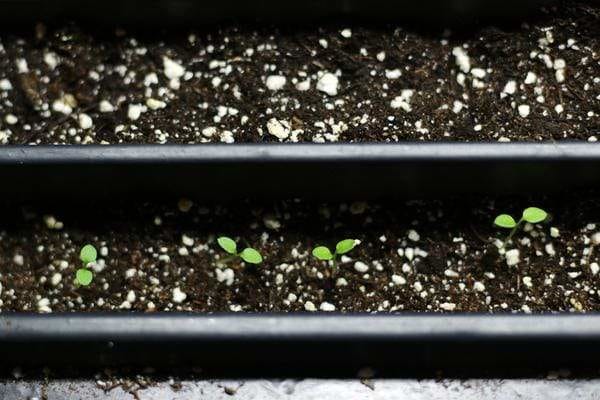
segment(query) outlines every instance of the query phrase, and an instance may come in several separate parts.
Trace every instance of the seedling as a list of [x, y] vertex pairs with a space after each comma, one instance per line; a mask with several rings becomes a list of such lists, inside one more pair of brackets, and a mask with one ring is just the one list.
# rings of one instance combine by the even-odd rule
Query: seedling
[[220, 260], [221, 263], [225, 263], [232, 260], [236, 258], [240, 258], [244, 261], [251, 264], [260, 264], [263, 260], [262, 256], [258, 251], [253, 248], [248, 247], [244, 249], [240, 252], [237, 251], [237, 245], [234, 240], [228, 237], [222, 236], [217, 239], [217, 242], [221, 248], [229, 254], [229, 256], [224, 258], [225, 259]]
[[524, 222], [528, 222], [533, 224], [542, 222], [547, 219], [548, 215], [547, 212], [542, 209], [535, 207], [529, 207], [524, 210], [521, 218], [517, 221], [510, 215], [506, 214], [502, 214], [496, 217], [494, 221], [495, 225], [502, 228], [511, 229], [509, 234], [503, 243], [503, 249], [518, 229]]
[[345, 254], [352, 250], [356, 245], [357, 243], [355, 239], [344, 239], [336, 244], [335, 250], [333, 253], [327, 246], [320, 246], [313, 248], [312, 255], [319, 260], [324, 261], [332, 261], [334, 271], [337, 271], [337, 257], [340, 255]]
[[87, 286], [91, 283], [93, 279], [93, 275], [92, 271], [87, 268], [89, 264], [97, 260], [97, 252], [94, 246], [87, 244], [81, 249], [80, 254], [80, 259], [83, 264], [82, 268], [81, 268], [76, 271], [76, 275], [75, 282], [82, 286]]

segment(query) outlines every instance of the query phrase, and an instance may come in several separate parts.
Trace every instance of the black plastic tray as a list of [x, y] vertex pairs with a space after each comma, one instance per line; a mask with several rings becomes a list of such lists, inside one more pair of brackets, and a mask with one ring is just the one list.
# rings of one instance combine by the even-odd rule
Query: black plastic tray
[[361, 369], [370, 368], [379, 376], [430, 374], [439, 371], [469, 370], [471, 376], [502, 370], [516, 371], [529, 368], [546, 370], [563, 367], [598, 368], [600, 353], [600, 315], [476, 315], [381, 315], [235, 314], [199, 315], [181, 314], [120, 314], [98, 315], [65, 314], [61, 315], [0, 315], [0, 365], [41, 366], [86, 366], [99, 367], [104, 365], [198, 367], [207, 375], [279, 376], [285, 375], [338, 376], [355, 376]]
[[139, 145], [123, 146], [9, 146], [0, 148], [0, 173], [3, 178], [2, 197], [27, 200], [88, 197], [135, 197], [152, 199], [158, 197], [190, 196], [204, 199], [229, 200], [245, 197], [280, 198], [298, 197], [332, 199], [438, 196], [463, 193], [522, 194], [596, 187], [600, 182], [600, 145], [585, 142], [573, 143], [478, 143], [328, 144]]
[[41, 20], [50, 22], [60, 20], [77, 19], [114, 26], [115, 23], [162, 27], [187, 25], [199, 27], [203, 24], [222, 22], [255, 22], [297, 23], [304, 24], [312, 21], [331, 20], [332, 18], [374, 21], [405, 22], [431, 25], [436, 23], [469, 24], [483, 20], [497, 20], [519, 18], [538, 9], [540, 5], [552, 3], [556, 0], [427, 0], [413, 1], [391, 0], [309, 0], [298, 1], [266, 0], [223, 0], [217, 1], [199, 0], [119, 0], [87, 1], [83, 3], [77, 0], [0, 0], [0, 21], [13, 25]]

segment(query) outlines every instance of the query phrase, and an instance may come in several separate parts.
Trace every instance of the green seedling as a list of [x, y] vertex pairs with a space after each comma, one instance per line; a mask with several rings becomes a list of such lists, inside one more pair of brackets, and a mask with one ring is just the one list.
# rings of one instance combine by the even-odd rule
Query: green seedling
[[82, 268], [81, 268], [76, 271], [76, 275], [75, 282], [82, 286], [88, 286], [92, 282], [93, 278], [93, 273], [88, 267], [89, 264], [97, 260], [97, 252], [94, 246], [87, 244], [81, 249], [80, 254], [80, 259], [83, 264]]
[[222, 263], [225, 263], [234, 259], [239, 258], [248, 263], [253, 264], [260, 264], [263, 260], [261, 254], [256, 250], [252, 248], [248, 247], [244, 249], [240, 252], [237, 251], [237, 245], [234, 240], [228, 237], [222, 236], [217, 239], [217, 242], [222, 249], [230, 255], [219, 261]]
[[344, 239], [336, 244], [335, 250], [333, 253], [327, 246], [320, 246], [313, 248], [312, 255], [319, 260], [324, 261], [332, 261], [334, 271], [338, 270], [337, 269], [337, 257], [340, 255], [345, 254], [352, 250], [356, 245], [357, 243], [355, 239]]
[[509, 234], [503, 243], [503, 248], [510, 241], [512, 237], [521, 225], [525, 222], [531, 223], [533, 224], [542, 222], [546, 220], [548, 216], [547, 212], [540, 208], [534, 207], [529, 207], [524, 210], [521, 218], [517, 221], [510, 215], [506, 214], [502, 214], [496, 217], [494, 221], [495, 225], [502, 228], [511, 229]]

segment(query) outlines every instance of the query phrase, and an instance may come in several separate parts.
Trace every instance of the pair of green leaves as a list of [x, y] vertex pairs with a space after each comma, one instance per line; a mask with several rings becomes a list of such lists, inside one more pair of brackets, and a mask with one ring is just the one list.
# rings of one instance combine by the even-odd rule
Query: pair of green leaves
[[547, 212], [540, 208], [534, 207], [529, 207], [523, 211], [521, 219], [517, 221], [510, 215], [506, 214], [502, 214], [496, 217], [494, 221], [494, 224], [500, 227], [505, 228], [512, 229], [517, 227], [522, 221], [528, 222], [533, 224], [542, 222], [547, 219], [548, 215]]
[[228, 237], [222, 236], [217, 239], [217, 242], [222, 249], [231, 255], [239, 257], [246, 262], [252, 264], [257, 264], [262, 263], [263, 259], [261, 255], [258, 251], [254, 249], [249, 247], [244, 249], [238, 253], [237, 250], [237, 245], [234, 240]]
[[94, 246], [87, 244], [81, 249], [80, 254], [80, 259], [84, 266], [76, 271], [76, 283], [83, 286], [88, 286], [92, 282], [93, 278], [93, 273], [87, 267], [88, 264], [97, 261], [97, 252]]
[[336, 244], [335, 252], [333, 252], [327, 247], [323, 246], [319, 246], [313, 249], [312, 254], [315, 258], [323, 261], [327, 261], [334, 260], [337, 255], [341, 255], [347, 253], [353, 249], [356, 245], [355, 239], [344, 239]]

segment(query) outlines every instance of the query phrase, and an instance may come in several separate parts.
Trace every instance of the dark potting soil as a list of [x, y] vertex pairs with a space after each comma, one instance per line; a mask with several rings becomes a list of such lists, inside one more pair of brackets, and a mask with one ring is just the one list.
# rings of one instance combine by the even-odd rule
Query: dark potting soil
[[595, 141], [600, 129], [600, 5], [595, 1], [565, 0], [518, 26], [482, 27], [470, 32], [421, 33], [405, 27], [338, 25], [287, 28], [268, 26], [204, 28], [195, 32], [125, 31], [117, 28], [91, 32], [85, 25], [23, 27], [24, 34], [0, 33], [0, 144], [171, 143], [301, 141], [333, 141], [548, 140], [575, 139]]
[[[109, 310], [122, 311], [342, 311], [383, 312], [406, 311], [532, 312], [547, 311], [600, 311], [598, 288], [600, 249], [599, 201], [596, 193], [574, 194], [567, 198], [504, 199], [496, 200], [477, 198], [399, 202], [382, 204], [356, 202], [320, 204], [298, 201], [218, 205], [183, 202], [179, 204], [142, 204], [16, 207], [8, 204], [0, 211], [0, 310], [5, 311], [47, 312]], [[544, 207], [550, 214], [550, 221], [533, 226], [527, 225], [515, 235], [505, 254], [497, 248], [507, 232], [491, 226], [495, 215], [506, 211], [516, 216], [529, 205]], [[255, 266], [233, 261], [219, 267], [219, 260], [226, 255], [216, 244], [217, 235], [231, 235], [240, 247], [253, 246], [265, 256], [262, 264]], [[341, 262], [337, 271], [309, 254], [315, 245], [335, 246], [336, 241], [347, 238], [361, 241]], [[90, 242], [100, 251], [91, 286], [79, 287], [73, 283], [80, 248]]]

